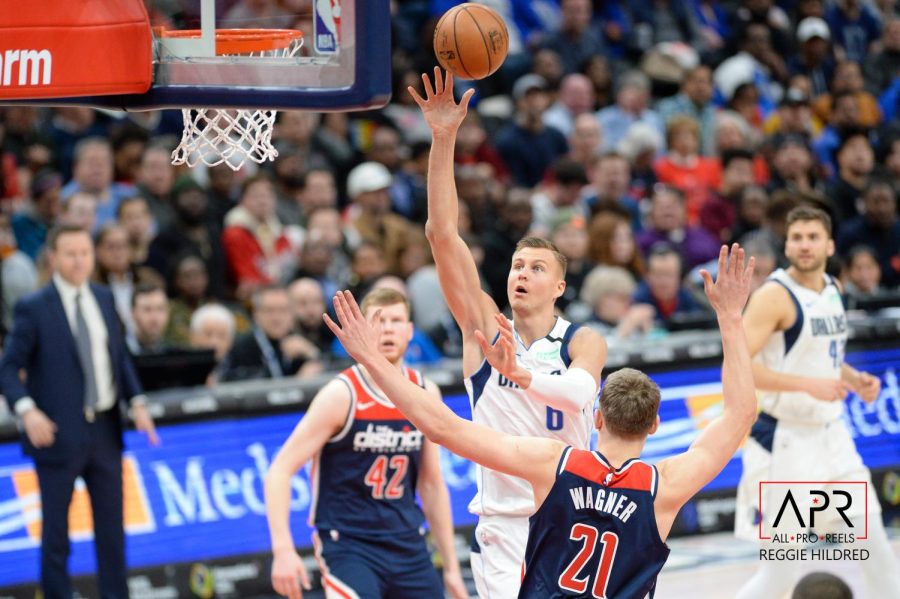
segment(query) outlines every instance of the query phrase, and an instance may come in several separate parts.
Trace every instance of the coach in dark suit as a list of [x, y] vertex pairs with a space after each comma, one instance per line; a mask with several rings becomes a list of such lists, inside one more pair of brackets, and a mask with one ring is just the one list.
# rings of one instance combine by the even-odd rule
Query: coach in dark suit
[[104, 599], [128, 598], [123, 522], [122, 429], [121, 403], [130, 403], [136, 428], [147, 433], [152, 444], [158, 443], [153, 423], [144, 405], [141, 387], [129, 357], [116, 314], [112, 293], [105, 287], [87, 283], [94, 267], [93, 243], [88, 231], [64, 225], [51, 231], [46, 242], [54, 275], [51, 283], [16, 303], [13, 325], [0, 366], [0, 386], [12, 410], [21, 418], [23, 449], [35, 462], [42, 500], [41, 583], [45, 599], [71, 599], [72, 590], [67, 568], [69, 552], [68, 513], [76, 477], [82, 476], [89, 493], [93, 512], [100, 595]]

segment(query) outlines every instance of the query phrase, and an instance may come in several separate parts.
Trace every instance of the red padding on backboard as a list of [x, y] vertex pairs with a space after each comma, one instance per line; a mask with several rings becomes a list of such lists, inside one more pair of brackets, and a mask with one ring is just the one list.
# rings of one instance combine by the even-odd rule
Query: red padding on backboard
[[152, 32], [143, 0], [0, 0], [0, 99], [54, 98], [91, 95], [145, 93], [152, 83]]

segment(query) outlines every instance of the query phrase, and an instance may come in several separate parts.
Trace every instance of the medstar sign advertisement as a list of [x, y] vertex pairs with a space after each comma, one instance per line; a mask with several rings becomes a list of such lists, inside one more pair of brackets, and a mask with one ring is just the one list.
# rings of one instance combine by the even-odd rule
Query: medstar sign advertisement
[[[123, 460], [126, 501], [125, 512], [130, 567], [141, 568], [269, 552], [269, 543], [263, 499], [263, 477], [275, 454], [302, 414], [281, 414], [163, 426], [159, 430], [164, 443], [155, 449], [148, 446], [144, 437], [132, 432], [126, 435], [127, 450]], [[37, 481], [30, 460], [22, 456], [17, 442], [0, 443], [0, 588], [37, 582], [41, 518]], [[662, 388], [661, 427], [648, 441], [643, 457], [654, 462], [686, 449], [697, 434], [722, 408], [719, 367], [652, 374]], [[900, 349], [850, 353], [849, 362], [882, 377], [883, 390], [877, 402], [867, 406], [854, 396], [847, 401], [846, 418], [866, 464], [872, 469], [900, 465], [900, 394], [895, 367], [900, 361]], [[93, 572], [92, 517], [86, 491], [79, 480], [70, 510], [72, 547], [71, 570], [74, 576]], [[472, 463], [444, 451], [442, 455], [444, 475], [451, 492], [454, 522], [457, 527], [471, 526], [476, 520], [466, 509], [475, 492], [475, 469]], [[306, 519], [313, 496], [306, 469], [293, 478], [291, 500], [293, 535], [299, 545], [309, 546], [311, 532]], [[739, 453], [705, 490], [719, 492], [735, 489], [741, 472]], [[465, 395], [445, 396], [447, 404], [462, 417], [471, 416]]]

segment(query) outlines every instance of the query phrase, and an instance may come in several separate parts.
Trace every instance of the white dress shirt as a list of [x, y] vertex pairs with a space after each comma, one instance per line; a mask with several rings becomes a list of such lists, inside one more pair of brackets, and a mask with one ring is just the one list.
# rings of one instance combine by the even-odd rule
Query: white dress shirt
[[131, 308], [132, 297], [135, 287], [132, 275], [129, 271], [123, 278], [117, 279], [110, 275], [107, 285], [114, 297], [116, 310], [122, 323], [124, 324], [126, 333], [131, 334], [135, 333], [135, 324], [132, 317]]
[[[81, 303], [82, 313], [90, 333], [92, 356], [98, 392], [97, 412], [112, 409], [116, 402], [116, 393], [108, 345], [108, 331], [101, 311], [96, 299], [87, 283], [78, 289], [64, 281], [58, 274], [54, 274], [52, 280], [61, 298], [68, 322], [74, 338], [77, 334], [77, 326], [75, 297], [78, 292], [82, 292]], [[16, 401], [14, 408], [15, 412], [20, 418], [29, 410], [37, 406], [31, 396], [25, 396]], [[132, 407], [146, 404], [146, 395], [140, 394], [130, 399]]]
[[87, 283], [77, 288], [66, 282], [57, 274], [53, 274], [53, 282], [60, 295], [73, 337], [77, 336], [76, 304], [75, 300], [76, 294], [81, 293], [81, 309], [90, 334], [91, 351], [97, 387], [98, 396], [96, 409], [101, 412], [113, 408], [116, 400], [116, 396], [108, 344], [108, 331], [101, 311], [96, 299]]

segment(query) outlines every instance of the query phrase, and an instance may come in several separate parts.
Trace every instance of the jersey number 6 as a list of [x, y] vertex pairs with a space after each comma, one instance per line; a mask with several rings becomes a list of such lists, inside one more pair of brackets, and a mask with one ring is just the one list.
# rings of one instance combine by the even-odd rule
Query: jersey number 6
[[546, 409], [546, 425], [548, 430], [555, 431], [561, 430], [563, 427], [563, 421], [564, 415], [562, 411], [556, 410], [548, 406]]
[[570, 539], [574, 541], [582, 541], [582, 547], [576, 556], [560, 576], [558, 582], [560, 588], [572, 592], [583, 594], [587, 589], [590, 581], [588, 576], [579, 579], [578, 575], [593, 555], [597, 547], [598, 539], [603, 545], [591, 592], [592, 596], [596, 599], [607, 599], [607, 588], [618, 543], [618, 537], [615, 533], [607, 531], [600, 535], [598, 529], [593, 526], [577, 523], [571, 528]]

